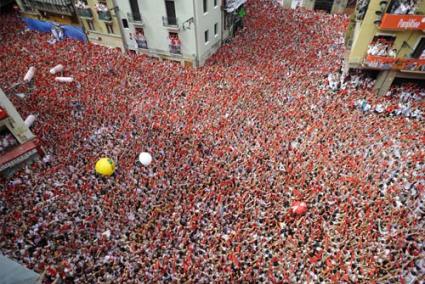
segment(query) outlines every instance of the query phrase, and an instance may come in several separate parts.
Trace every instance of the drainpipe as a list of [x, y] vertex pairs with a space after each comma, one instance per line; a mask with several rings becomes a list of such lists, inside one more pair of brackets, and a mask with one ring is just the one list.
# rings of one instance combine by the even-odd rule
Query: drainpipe
[[195, 5], [195, 0], [193, 0], [193, 8], [194, 26], [195, 39], [196, 49], [195, 64], [197, 68], [199, 65], [199, 52], [198, 41], [197, 24], [197, 17]]
[[111, 0], [113, 4], [113, 8], [116, 18], [117, 18], [120, 31], [122, 39], [123, 45], [125, 52], [128, 48], [128, 45], [126, 39], [126, 35], [124, 31], [124, 29], [122, 25], [122, 21], [120, 15], [120, 11], [119, 7], [116, 2], [116, 0]]

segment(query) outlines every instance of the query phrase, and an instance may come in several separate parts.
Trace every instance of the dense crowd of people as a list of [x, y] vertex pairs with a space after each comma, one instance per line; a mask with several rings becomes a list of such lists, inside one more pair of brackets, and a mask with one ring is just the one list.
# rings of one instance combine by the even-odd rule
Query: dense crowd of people
[[368, 47], [368, 51], [367, 52], [369, 55], [389, 57], [393, 57], [395, 58], [397, 54], [397, 50], [392, 48], [393, 42], [393, 41], [386, 40], [382, 38], [378, 38], [372, 42]]
[[[47, 156], [6, 180], [0, 192], [0, 251], [43, 275], [45, 282], [68, 283], [215, 282], [303, 283], [421, 283], [425, 272], [424, 241], [425, 231], [424, 128], [423, 119], [393, 114], [400, 102], [423, 112], [423, 90], [416, 85], [400, 85], [386, 96], [378, 98], [373, 90], [373, 79], [357, 74], [345, 74], [341, 69], [344, 51], [343, 34], [349, 18], [302, 9], [287, 10], [264, 0], [250, 0], [248, 4], [244, 28], [207, 61], [206, 67], [195, 69], [102, 47], [68, 40], [48, 45], [48, 35], [27, 31], [16, 16], [0, 16], [0, 85], [6, 93], [26, 93], [25, 99], [10, 96], [23, 117], [38, 114], [32, 130], [42, 140]], [[115, 161], [117, 169], [113, 177], [102, 177], [93, 173], [96, 160], [106, 155]], [[12, 89], [12, 85], [22, 79], [29, 66], [37, 67], [32, 92], [23, 85]], [[71, 83], [56, 82], [48, 70], [58, 64], [64, 65], [63, 76], [71, 76], [76, 80]], [[372, 106], [385, 105], [384, 111], [364, 111], [356, 106], [357, 100], [365, 100]], [[146, 168], [136, 161], [141, 151], [152, 153], [153, 163]], [[293, 210], [294, 204], [306, 204], [306, 212]]]

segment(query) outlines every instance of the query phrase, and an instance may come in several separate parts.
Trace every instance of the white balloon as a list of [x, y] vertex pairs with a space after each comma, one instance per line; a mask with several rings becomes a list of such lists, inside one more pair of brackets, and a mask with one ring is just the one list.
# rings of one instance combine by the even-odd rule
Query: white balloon
[[31, 114], [32, 115], [30, 115], [25, 119], [24, 123], [27, 127], [31, 127], [34, 122], [36, 119], [36, 117], [35, 116]]
[[74, 78], [70, 77], [56, 77], [55, 80], [56, 81], [58, 82], [69, 83], [74, 81]]
[[144, 165], [144, 166], [148, 166], [150, 165], [152, 161], [152, 157], [149, 153], [145, 152], [143, 152], [139, 154], [139, 159], [140, 163]]
[[30, 82], [32, 79], [35, 73], [35, 69], [36, 71], [35, 67], [30, 67], [25, 76], [24, 77], [24, 81], [26, 82]]
[[50, 69], [50, 73], [53, 74], [57, 74], [55, 73], [62, 72], [64, 70], [64, 66], [61, 64], [59, 64], [54, 67]]

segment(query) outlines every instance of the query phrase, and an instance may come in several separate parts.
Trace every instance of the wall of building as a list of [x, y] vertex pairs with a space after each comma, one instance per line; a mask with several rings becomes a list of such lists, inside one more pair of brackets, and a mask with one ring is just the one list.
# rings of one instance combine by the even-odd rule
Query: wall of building
[[[149, 48], [154, 52], [165, 53], [169, 53], [170, 50], [169, 45], [169, 33], [173, 32], [177, 33], [181, 42], [181, 50], [184, 57], [193, 57], [196, 53], [196, 49], [194, 37], [194, 28], [192, 23], [189, 29], [183, 29], [182, 23], [193, 17], [193, 1], [175, 1], [175, 8], [179, 29], [175, 30], [164, 26], [162, 18], [166, 16], [166, 12], [165, 1], [155, 0], [146, 0], [139, 4], [140, 13], [141, 13], [144, 24], [144, 33]], [[130, 30], [134, 33], [134, 27]], [[130, 10], [130, 5], [126, 8]]]
[[[198, 56], [199, 65], [203, 65], [208, 57], [216, 51], [220, 47], [223, 35], [222, 34], [222, 19], [221, 0], [217, 0], [217, 4], [218, 5], [214, 6], [214, 0], [207, 0], [207, 11], [208, 12], [204, 13], [203, 8], [203, 1], [196, 1], [195, 9], [196, 13], [195, 21], [197, 26]], [[209, 38], [208, 42], [205, 42], [205, 31], [208, 31], [209, 36], [207, 37]], [[214, 27], [217, 23], [217, 33], [216, 35]]]
[[364, 18], [362, 22], [357, 24], [351, 51], [349, 57], [349, 64], [361, 64], [367, 52], [368, 45], [372, 40], [377, 30], [377, 28], [374, 22], [376, 18], [375, 12], [380, 8], [379, 1], [369, 1], [369, 7]]
[[376, 11], [380, 10], [379, 1], [370, 1], [368, 10], [362, 22], [357, 22], [354, 34], [353, 44], [348, 58], [350, 65], [358, 65], [362, 64], [364, 59], [367, 54], [368, 47], [375, 36], [384, 35], [392, 36], [396, 37], [393, 46], [398, 52], [398, 57], [404, 58], [412, 53], [418, 42], [423, 35], [422, 31], [386, 31], [380, 30], [378, 26], [373, 22], [378, 19]]
[[[82, 23], [87, 34], [89, 41], [98, 44], [114, 48], [121, 48], [124, 52], [124, 47], [121, 35], [120, 28], [117, 16], [114, 11], [110, 10], [111, 14], [112, 18], [112, 25], [113, 33], [108, 33], [106, 25], [107, 22], [100, 20], [96, 8], [96, 4], [99, 3], [95, 0], [87, 0], [88, 4], [92, 11], [93, 17], [92, 19], [94, 27], [94, 30], [90, 30], [87, 19], [79, 17]], [[110, 9], [114, 7], [112, 0], [106, 0], [107, 6]]]
[[[123, 24], [122, 26], [123, 30], [123, 35], [122, 35], [125, 40], [126, 48], [130, 49], [131, 50], [137, 50], [137, 44], [134, 37], [135, 33], [135, 28], [134, 24], [130, 20], [128, 16], [128, 15], [132, 13], [130, 2], [127, 0], [120, 0], [122, 1], [117, 1], [118, 6], [119, 4], [119, 10], [116, 12], [118, 13], [121, 20], [126, 19], [128, 23], [128, 28], [124, 28]], [[141, 2], [143, 1], [138, 0], [139, 8], [140, 11], [141, 9]], [[142, 16], [143, 18], [143, 14], [141, 12]]]

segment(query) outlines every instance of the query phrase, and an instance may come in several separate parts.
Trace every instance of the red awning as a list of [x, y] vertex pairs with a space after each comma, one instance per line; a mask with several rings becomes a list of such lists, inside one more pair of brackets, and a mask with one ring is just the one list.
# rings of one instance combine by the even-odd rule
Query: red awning
[[37, 138], [20, 145], [5, 153], [0, 157], [0, 172], [7, 169], [12, 167], [24, 161], [34, 155], [40, 153], [39, 141]]
[[407, 15], [389, 14], [385, 14], [380, 25], [380, 29], [385, 30], [425, 30], [425, 20], [424, 22], [425, 17], [422, 15]]

